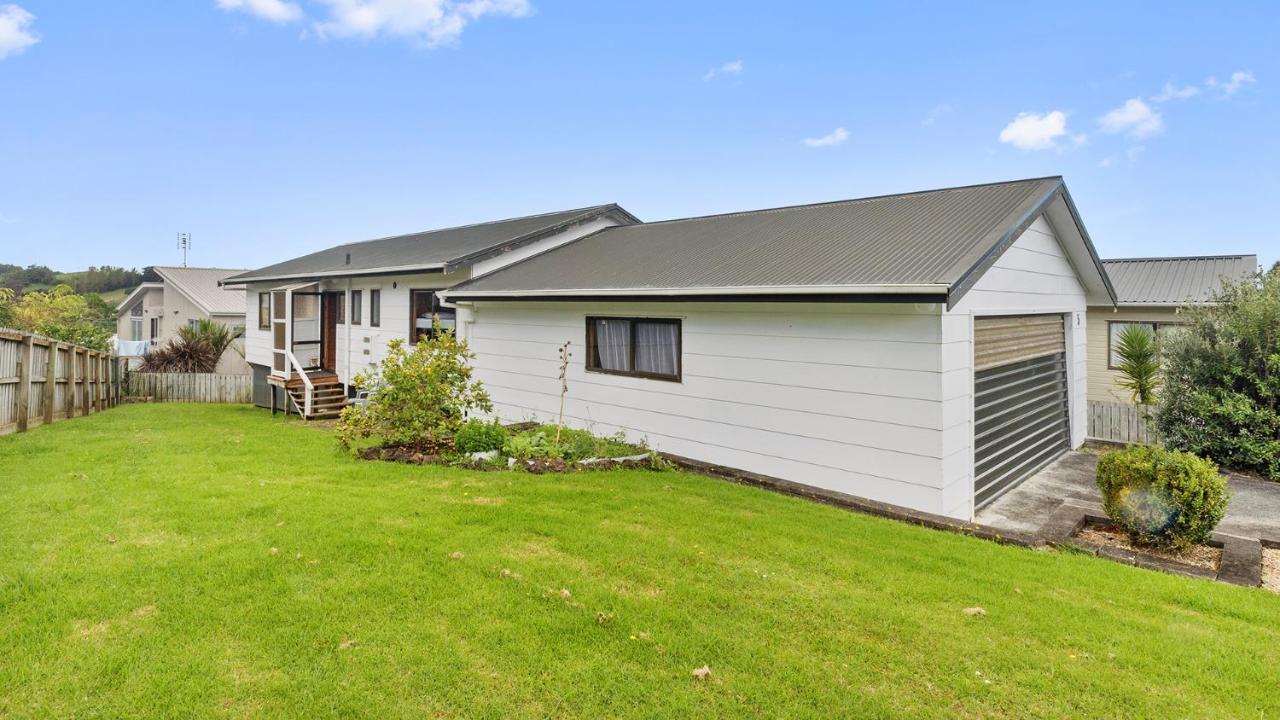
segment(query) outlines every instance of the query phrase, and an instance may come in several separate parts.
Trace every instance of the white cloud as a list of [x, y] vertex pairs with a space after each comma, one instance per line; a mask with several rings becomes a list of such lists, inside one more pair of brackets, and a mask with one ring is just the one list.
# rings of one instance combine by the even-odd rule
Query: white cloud
[[1137, 160], [1145, 150], [1145, 146], [1137, 146], [1131, 147], [1126, 150], [1126, 157], [1131, 164], [1137, 161]]
[[1055, 110], [1044, 114], [1029, 112], [1021, 112], [1000, 133], [999, 140], [1023, 150], [1043, 150], [1056, 148], [1058, 138], [1067, 135], [1065, 112]]
[[354, 37], [373, 38], [384, 36], [413, 38], [431, 47], [456, 42], [469, 23], [487, 16], [519, 18], [529, 15], [533, 10], [528, 0], [317, 0], [328, 10], [328, 17], [315, 23], [314, 30], [321, 37]]
[[1185, 100], [1200, 94], [1200, 88], [1190, 85], [1179, 88], [1175, 86], [1170, 82], [1166, 82], [1160, 94], [1155, 96], [1151, 97], [1152, 102], [1163, 103], [1172, 100]]
[[226, 11], [242, 11], [263, 19], [279, 23], [285, 23], [300, 20], [303, 16], [303, 12], [300, 6], [296, 3], [285, 0], [216, 0], [218, 7]]
[[720, 75], [740, 75], [744, 67], [744, 61], [739, 59], [734, 61], [726, 62], [707, 71], [703, 76], [703, 81], [709, 81]]
[[30, 29], [35, 16], [21, 7], [13, 4], [0, 5], [0, 59], [17, 54], [40, 41], [40, 36]]
[[848, 132], [842, 127], [838, 127], [830, 133], [824, 136], [817, 138], [806, 138], [801, 142], [810, 147], [820, 147], [837, 146], [845, 142], [848, 138]]
[[1248, 71], [1238, 71], [1233, 73], [1229, 79], [1222, 86], [1223, 93], [1228, 96], [1233, 95], [1245, 85], [1254, 83], [1256, 80], [1253, 74]]
[[942, 117], [950, 114], [955, 110], [950, 104], [940, 104], [933, 107], [926, 115], [921, 124], [926, 127], [933, 126]]
[[1153, 110], [1139, 98], [1131, 98], [1120, 107], [1112, 110], [1099, 118], [1099, 124], [1102, 131], [1111, 134], [1124, 133], [1131, 137], [1139, 139], [1149, 137], [1162, 131], [1164, 126], [1161, 114]]

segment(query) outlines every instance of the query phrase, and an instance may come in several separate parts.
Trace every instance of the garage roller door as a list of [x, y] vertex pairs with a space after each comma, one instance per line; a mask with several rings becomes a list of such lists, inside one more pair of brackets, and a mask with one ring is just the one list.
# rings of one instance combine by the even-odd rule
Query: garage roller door
[[1070, 447], [1069, 411], [1064, 323], [1062, 315], [975, 318], [975, 507], [982, 507], [1056, 458]]

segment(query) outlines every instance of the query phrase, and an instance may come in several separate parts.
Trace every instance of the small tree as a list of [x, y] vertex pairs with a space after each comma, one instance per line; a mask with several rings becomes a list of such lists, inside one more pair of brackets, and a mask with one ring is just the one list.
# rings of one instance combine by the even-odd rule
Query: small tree
[[1159, 433], [1168, 447], [1189, 451], [1229, 467], [1253, 470], [1280, 481], [1280, 262], [1270, 270], [1244, 282], [1224, 287], [1217, 295], [1214, 304], [1184, 310], [1186, 328], [1163, 341], [1164, 389], [1160, 394], [1155, 417]]
[[1155, 394], [1161, 383], [1159, 376], [1160, 366], [1155, 337], [1151, 330], [1141, 325], [1133, 324], [1124, 328], [1119, 335], [1116, 350], [1120, 358], [1118, 369], [1122, 376], [1118, 383], [1122, 388], [1130, 391], [1132, 402], [1143, 405], [1151, 405], [1155, 400]]
[[109, 349], [112, 331], [97, 322], [94, 314], [85, 297], [77, 294], [69, 286], [61, 285], [47, 291], [29, 291], [10, 303], [9, 313], [11, 324], [17, 329], [104, 351]]
[[472, 412], [492, 412], [491, 400], [479, 381], [474, 379], [469, 363], [474, 357], [464, 342], [434, 322], [434, 332], [407, 350], [402, 339], [394, 339], [389, 343], [387, 356], [374, 371], [359, 374], [354, 380], [356, 386], [371, 390], [367, 404], [349, 406], [340, 414], [336, 436], [341, 447], [348, 450], [357, 438], [377, 438], [385, 445], [401, 446], [432, 452], [446, 445]]

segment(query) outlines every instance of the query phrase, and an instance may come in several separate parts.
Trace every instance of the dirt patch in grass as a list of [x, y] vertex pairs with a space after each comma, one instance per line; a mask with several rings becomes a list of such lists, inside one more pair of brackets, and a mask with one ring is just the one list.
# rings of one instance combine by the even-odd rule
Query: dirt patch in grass
[[1262, 553], [1261, 575], [1262, 587], [1275, 592], [1280, 592], [1280, 547], [1264, 547]]
[[1119, 547], [1124, 550], [1147, 555], [1188, 565], [1217, 571], [1221, 563], [1222, 549], [1217, 547], [1201, 545], [1195, 546], [1181, 553], [1161, 549], [1133, 546], [1125, 534], [1113, 526], [1107, 525], [1088, 525], [1075, 535], [1077, 540], [1089, 545], [1098, 547], [1105, 546]]

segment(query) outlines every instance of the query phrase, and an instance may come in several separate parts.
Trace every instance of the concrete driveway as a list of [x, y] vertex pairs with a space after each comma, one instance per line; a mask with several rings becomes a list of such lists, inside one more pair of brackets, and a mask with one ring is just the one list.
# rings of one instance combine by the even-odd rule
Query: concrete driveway
[[[978, 513], [974, 522], [1002, 530], [1035, 534], [1064, 500], [1101, 509], [1101, 497], [1095, 483], [1097, 455], [1088, 452], [1073, 450]], [[1228, 475], [1228, 482], [1232, 495], [1226, 516], [1216, 530], [1220, 533], [1251, 539], [1267, 539], [1280, 542], [1280, 484], [1237, 475]]]

